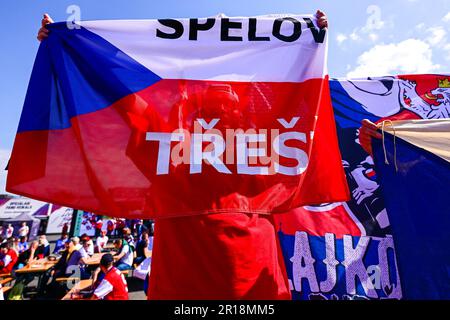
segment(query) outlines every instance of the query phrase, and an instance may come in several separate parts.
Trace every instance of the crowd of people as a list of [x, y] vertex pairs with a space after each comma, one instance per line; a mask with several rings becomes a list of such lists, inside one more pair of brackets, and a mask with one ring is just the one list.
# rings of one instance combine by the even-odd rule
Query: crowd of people
[[[63, 279], [71, 279], [75, 276], [81, 280], [92, 279], [94, 289], [93, 293], [96, 299], [125, 298], [126, 280], [123, 288], [123, 281], [119, 281], [117, 275], [123, 276], [122, 272], [137, 268], [147, 260], [151, 258], [153, 243], [153, 226], [151, 221], [146, 226], [142, 220], [108, 219], [104, 228], [102, 218], [97, 216], [95, 223], [96, 230], [94, 239], [85, 234], [78, 237], [70, 237], [65, 231], [55, 243], [52, 251], [45, 235], [40, 235], [37, 240], [28, 241], [29, 228], [26, 234], [20, 233], [20, 237], [14, 237], [12, 233], [0, 238], [0, 274], [15, 274], [16, 282], [23, 283], [25, 287], [34, 279], [34, 275], [14, 273], [16, 271], [40, 259], [57, 260], [56, 264], [42, 276], [38, 290], [39, 295], [51, 299], [58, 299], [65, 295], [68, 290], [67, 281], [59, 281]], [[100, 265], [90, 265], [89, 260], [95, 253], [104, 253], [101, 258]], [[121, 291], [116, 293], [117, 285]], [[113, 246], [107, 245], [111, 241]]]

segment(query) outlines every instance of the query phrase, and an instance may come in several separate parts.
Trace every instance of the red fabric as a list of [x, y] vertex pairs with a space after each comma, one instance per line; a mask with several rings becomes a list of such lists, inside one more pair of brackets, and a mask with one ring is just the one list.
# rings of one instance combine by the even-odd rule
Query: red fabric
[[155, 221], [155, 235], [152, 256], [152, 269], [150, 274], [148, 299], [252, 299], [290, 299], [290, 293], [281, 252], [271, 216], [252, 214], [230, 213], [197, 216], [166, 219], [159, 219]]
[[[298, 206], [348, 200], [349, 196], [338, 148], [327, 78], [307, 80], [301, 83], [257, 83], [181, 80], [163, 80], [139, 92], [132, 94], [101, 110], [71, 118], [71, 128], [59, 130], [21, 132], [17, 134], [9, 172], [7, 190], [18, 194], [98, 213], [129, 218], [149, 218], [229, 212], [262, 213], [285, 212]], [[269, 157], [259, 157], [257, 165], [270, 168], [273, 174], [257, 175], [238, 173], [236, 162], [236, 138], [226, 139], [230, 148], [234, 147], [234, 163], [225, 163], [231, 174], [219, 172], [204, 161], [201, 173], [190, 174], [190, 164], [175, 163], [171, 160], [168, 174], [156, 175], [160, 142], [146, 140], [146, 133], [170, 133], [177, 129], [183, 129], [192, 133], [199, 117], [209, 123], [214, 119], [220, 120], [215, 127], [226, 138], [225, 129], [251, 130], [255, 133], [263, 129], [269, 146], [266, 151], [270, 156], [276, 154], [271, 146], [273, 139], [281, 134], [305, 134], [305, 142], [291, 137], [287, 139], [283, 149], [303, 151], [309, 155], [307, 170], [301, 174], [289, 175], [274, 172], [275, 163], [291, 168], [298, 165], [297, 159], [283, 156], [271, 163], [263, 163]], [[229, 86], [238, 98], [229, 100], [219, 92], [212, 90], [218, 85]], [[291, 129], [279, 121], [291, 122], [294, 117], [299, 119]], [[172, 143], [171, 152], [180, 144]], [[270, 130], [280, 130], [276, 134]], [[314, 138], [310, 135], [314, 129]]]
[[128, 294], [127, 283], [124, 277], [117, 268], [113, 267], [111, 267], [113, 268], [106, 273], [104, 280], [108, 281], [112, 286], [114, 290], [107, 295], [106, 295], [104, 299], [107, 300], [128, 300]]
[[378, 124], [378, 123], [382, 123], [385, 120], [395, 121], [410, 120], [418, 120], [422, 119], [422, 118], [413, 112], [409, 110], [402, 110], [402, 111], [394, 115], [382, 118], [375, 122]]
[[277, 229], [286, 234], [294, 235], [298, 231], [304, 231], [313, 236], [325, 236], [326, 233], [333, 233], [337, 239], [342, 239], [344, 235], [361, 236], [361, 231], [349, 214], [343, 205], [339, 205], [331, 209], [320, 211], [321, 210], [311, 211], [304, 207], [298, 208], [284, 214], [275, 215], [274, 218], [276, 222]]
[[11, 257], [11, 261], [7, 266], [3, 266], [3, 262], [1, 262], [0, 267], [0, 272], [3, 273], [11, 273], [12, 270], [16, 263], [18, 259], [18, 256], [16, 252], [12, 249], [8, 249], [6, 255], [9, 255]]

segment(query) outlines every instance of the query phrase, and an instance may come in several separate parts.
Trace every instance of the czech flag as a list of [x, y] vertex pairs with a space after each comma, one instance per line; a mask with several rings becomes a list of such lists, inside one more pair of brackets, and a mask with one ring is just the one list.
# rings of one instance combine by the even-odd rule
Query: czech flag
[[286, 211], [304, 205], [348, 200], [349, 196], [337, 142], [326, 71], [327, 31], [318, 27], [314, 16], [275, 15], [254, 17], [187, 19], [89, 21], [76, 24], [57, 23], [49, 25], [50, 35], [40, 46], [33, 70], [10, 162], [7, 184], [7, 191], [40, 200], [102, 214], [132, 218], [172, 217], [210, 213], [235, 212], [267, 214]]

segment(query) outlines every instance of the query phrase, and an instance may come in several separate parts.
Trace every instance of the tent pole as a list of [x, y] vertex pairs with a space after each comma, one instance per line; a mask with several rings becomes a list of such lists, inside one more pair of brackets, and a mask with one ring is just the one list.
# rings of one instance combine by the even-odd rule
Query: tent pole
[[74, 235], [75, 230], [77, 221], [78, 213], [79, 210], [75, 209], [73, 209], [72, 219], [71, 222], [69, 234], [69, 237], [73, 237]]

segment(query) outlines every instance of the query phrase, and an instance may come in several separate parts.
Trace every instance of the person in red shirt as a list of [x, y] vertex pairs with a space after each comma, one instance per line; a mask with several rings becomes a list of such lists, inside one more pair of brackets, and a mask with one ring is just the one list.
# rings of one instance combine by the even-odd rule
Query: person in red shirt
[[[148, 299], [252, 299], [263, 300], [291, 298], [283, 257], [277, 235], [274, 221], [271, 215], [235, 213], [208, 214], [196, 216], [162, 219], [155, 220], [155, 232], [148, 295]], [[37, 36], [39, 41], [48, 37], [50, 31], [44, 27], [53, 22], [47, 13], [42, 21], [42, 26]], [[327, 16], [318, 9], [316, 14], [319, 28], [328, 28]]]
[[101, 281], [95, 289], [93, 295], [91, 299], [94, 300], [102, 299], [107, 300], [128, 300], [128, 292], [127, 283], [125, 278], [118, 269], [113, 266], [114, 262], [114, 257], [110, 254], [104, 254], [101, 259], [100, 264], [100, 268], [104, 275], [103, 279]]
[[0, 247], [0, 274], [6, 274], [10, 273], [17, 262], [18, 256], [16, 252], [16, 251], [11, 248], [10, 244], [6, 243], [3, 243]]

